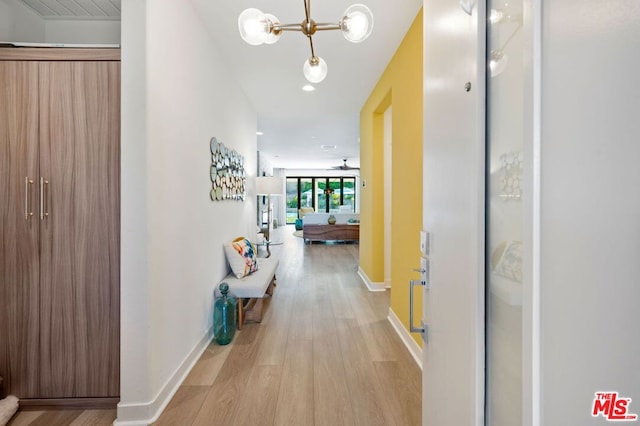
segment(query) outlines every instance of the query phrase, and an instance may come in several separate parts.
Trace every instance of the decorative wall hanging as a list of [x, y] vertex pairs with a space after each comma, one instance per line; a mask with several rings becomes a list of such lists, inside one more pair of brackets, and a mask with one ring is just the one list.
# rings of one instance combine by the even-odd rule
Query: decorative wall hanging
[[212, 137], [210, 142], [211, 158], [210, 176], [212, 183], [212, 188], [210, 194], [212, 200], [217, 201], [229, 199], [245, 201], [245, 188], [246, 176], [244, 166], [244, 157], [240, 155], [234, 150], [230, 149], [223, 144], [217, 141], [216, 137]]

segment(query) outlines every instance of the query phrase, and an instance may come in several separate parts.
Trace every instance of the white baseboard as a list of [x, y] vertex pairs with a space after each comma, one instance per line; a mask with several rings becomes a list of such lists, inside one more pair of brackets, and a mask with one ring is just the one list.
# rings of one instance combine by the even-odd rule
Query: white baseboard
[[422, 349], [416, 342], [412, 337], [408, 330], [404, 326], [400, 320], [390, 307], [389, 310], [388, 320], [414, 359], [417, 364], [422, 371], [422, 363], [423, 355]]
[[153, 400], [145, 403], [125, 404], [119, 403], [117, 409], [117, 419], [114, 421], [113, 426], [147, 426], [158, 420], [160, 416], [177, 391], [180, 386], [208, 346], [213, 338], [213, 327], [211, 327], [202, 337], [184, 359], [165, 383]]
[[386, 291], [386, 286], [384, 282], [382, 283], [376, 283], [372, 282], [362, 268], [359, 265], [358, 270], [358, 274], [362, 281], [369, 291], [376, 292]]

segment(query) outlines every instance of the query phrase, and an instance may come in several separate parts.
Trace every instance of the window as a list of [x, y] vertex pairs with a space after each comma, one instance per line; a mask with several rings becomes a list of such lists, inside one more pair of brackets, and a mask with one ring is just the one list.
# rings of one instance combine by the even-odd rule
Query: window
[[287, 210], [286, 215], [288, 224], [293, 224], [298, 217], [298, 209], [301, 207], [313, 207], [316, 212], [345, 212], [346, 209], [351, 212], [355, 212], [356, 204], [356, 178], [352, 176], [347, 177], [287, 177], [286, 182], [286, 200]]

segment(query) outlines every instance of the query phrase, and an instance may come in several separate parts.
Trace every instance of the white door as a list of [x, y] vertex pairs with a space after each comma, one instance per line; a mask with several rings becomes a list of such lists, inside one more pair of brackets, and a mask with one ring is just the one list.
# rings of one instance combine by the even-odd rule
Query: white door
[[484, 385], [484, 253], [485, 193], [484, 88], [485, 70], [484, 49], [485, 31], [483, 2], [473, 7], [471, 16], [463, 11], [458, 1], [424, 1], [424, 95], [424, 169], [423, 226], [430, 234], [430, 290], [425, 290], [423, 317], [428, 325], [428, 340], [423, 349], [423, 424], [431, 426], [483, 425]]

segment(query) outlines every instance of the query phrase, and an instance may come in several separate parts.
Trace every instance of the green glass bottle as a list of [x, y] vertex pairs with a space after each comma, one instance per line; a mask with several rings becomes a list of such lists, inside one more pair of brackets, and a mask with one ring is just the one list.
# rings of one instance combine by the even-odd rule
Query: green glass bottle
[[232, 341], [235, 333], [236, 325], [236, 298], [228, 294], [229, 290], [229, 286], [225, 281], [219, 285], [221, 296], [215, 301], [213, 317], [214, 331], [214, 335], [216, 342], [220, 345], [227, 345]]

